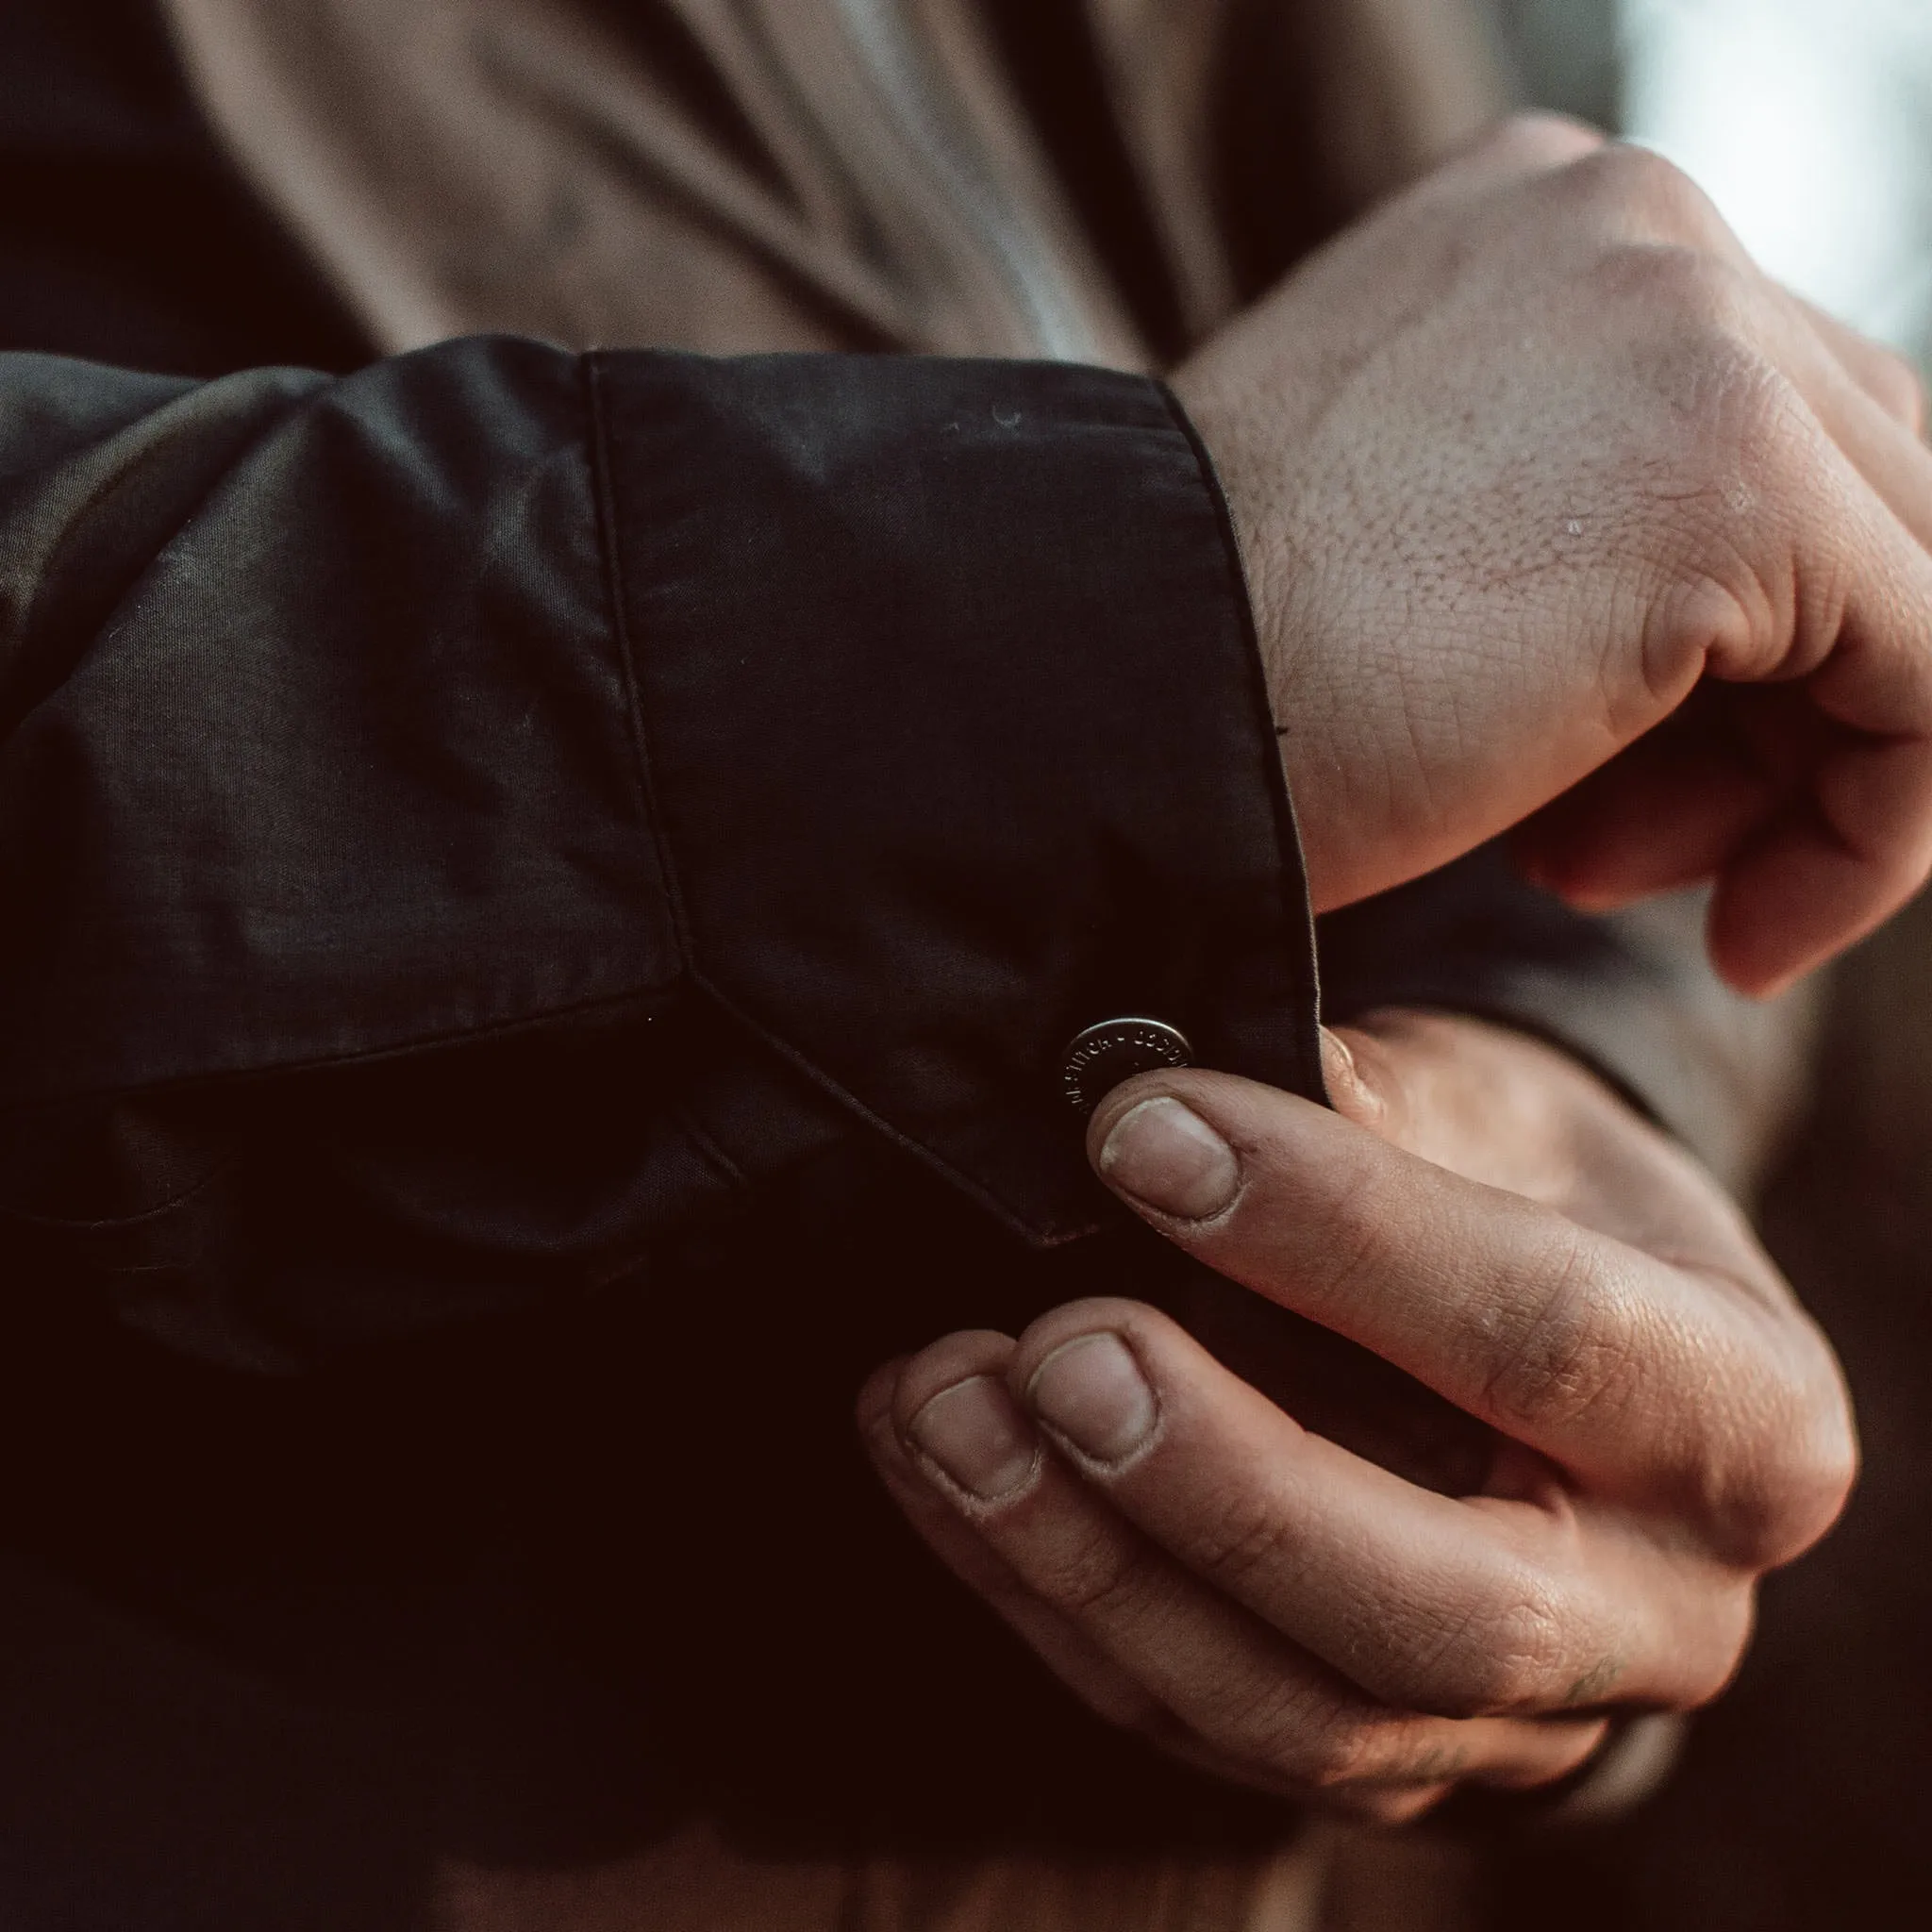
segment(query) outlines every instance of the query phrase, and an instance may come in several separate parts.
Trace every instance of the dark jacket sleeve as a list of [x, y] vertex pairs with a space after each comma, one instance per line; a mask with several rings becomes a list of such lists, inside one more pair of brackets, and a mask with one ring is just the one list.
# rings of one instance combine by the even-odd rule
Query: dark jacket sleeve
[[1065, 1042], [1092, 1021], [1144, 1013], [1189, 1032], [1202, 1060], [1318, 1092], [1310, 938], [1297, 853], [1224, 509], [1185, 423], [1158, 384], [1084, 368], [864, 358], [575, 357], [526, 341], [455, 342], [342, 378], [269, 370], [196, 385], [28, 356], [0, 368], [0, 1227], [15, 1279], [90, 1283], [149, 1311], [248, 1302], [258, 1333], [299, 1301], [306, 1341], [608, 1279], [658, 1239], [804, 1148], [852, 1136], [926, 1167], [1038, 1245], [1091, 1228], [1100, 1206], [1058, 1079]]

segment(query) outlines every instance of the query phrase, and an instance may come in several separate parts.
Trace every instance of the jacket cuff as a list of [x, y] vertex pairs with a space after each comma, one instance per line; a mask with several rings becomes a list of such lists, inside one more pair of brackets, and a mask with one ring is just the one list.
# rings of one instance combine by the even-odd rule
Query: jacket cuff
[[711, 997], [874, 1126], [1042, 1245], [1091, 1230], [1101, 1206], [1060, 1082], [1067, 1042], [1089, 1024], [1129, 1014], [1164, 1021], [1189, 1036], [1196, 1061], [1320, 1093], [1312, 941], [1300, 858], [1226, 510], [1186, 418], [1157, 382], [1091, 368], [1007, 362], [805, 356], [719, 359], [614, 352], [593, 360], [605, 535], [656, 823], [688, 972]]

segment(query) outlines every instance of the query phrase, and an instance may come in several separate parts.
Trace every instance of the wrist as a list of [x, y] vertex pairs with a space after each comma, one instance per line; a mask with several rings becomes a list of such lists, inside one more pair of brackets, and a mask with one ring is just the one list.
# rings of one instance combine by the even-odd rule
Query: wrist
[[1254, 640], [1283, 771], [1293, 801], [1311, 905], [1319, 912], [1356, 895], [1336, 890], [1331, 826], [1336, 815], [1326, 805], [1324, 774], [1341, 769], [1338, 732], [1323, 720], [1330, 709], [1310, 688], [1315, 666], [1307, 640], [1319, 633], [1298, 607], [1306, 602], [1309, 561], [1291, 538], [1290, 478], [1278, 458], [1278, 425], [1257, 425], [1252, 396], [1243, 389], [1218, 378], [1211, 349], [1175, 373], [1170, 384], [1224, 509], [1252, 619]]

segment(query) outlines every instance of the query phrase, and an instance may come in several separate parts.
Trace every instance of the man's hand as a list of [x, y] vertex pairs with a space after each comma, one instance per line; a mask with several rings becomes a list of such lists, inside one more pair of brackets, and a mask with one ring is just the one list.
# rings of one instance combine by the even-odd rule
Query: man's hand
[[[1317, 907], [1340, 906], [1433, 868], [1598, 774], [1533, 828], [1524, 847], [1537, 879], [1589, 908], [1715, 876], [1710, 944], [1717, 969], [1746, 991], [1774, 991], [1882, 920], [1924, 879], [1932, 859], [1932, 459], [1920, 442], [1920, 389], [1905, 364], [1788, 295], [1757, 271], [1702, 193], [1665, 161], [1562, 121], [1517, 120], [1325, 249], [1179, 371], [1174, 384], [1217, 462], [1240, 532]], [[1644, 738], [1698, 691], [1681, 728]]]
[[1562, 1775], [1595, 1749], [1609, 1707], [1684, 1709], [1714, 1696], [1732, 1674], [1751, 1627], [1756, 1579], [1822, 1536], [1844, 1502], [1856, 1458], [1847, 1402], [1832, 1356], [1732, 1206], [1698, 1165], [1557, 1050], [1476, 1021], [1392, 1013], [1330, 1045], [1338, 1113], [1235, 1077], [1194, 1072], [1141, 1075], [1097, 1110], [1089, 1145], [1102, 1176], [1161, 1234], [1239, 1282], [1379, 1352], [1495, 1428], [1500, 1447], [1479, 1494], [1444, 1498], [1308, 1434], [1153, 1308], [1127, 1301], [1089, 1300], [1052, 1311], [1021, 1336], [957, 1334], [873, 1377], [858, 1417], [879, 1472], [921, 1535], [1097, 1711], [1232, 1779], [1395, 1820], [1416, 1813], [1459, 1782], [1524, 1787]]

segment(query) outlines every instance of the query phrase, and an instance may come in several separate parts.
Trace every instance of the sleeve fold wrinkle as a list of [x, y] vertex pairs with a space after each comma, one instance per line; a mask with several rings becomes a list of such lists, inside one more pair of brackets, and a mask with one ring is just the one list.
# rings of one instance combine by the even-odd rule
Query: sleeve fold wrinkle
[[1080, 367], [909, 358], [570, 354], [527, 341], [449, 343], [341, 378], [263, 370], [197, 386], [17, 355], [0, 391], [0, 1176], [1, 1234], [40, 1271], [106, 1282], [192, 1347], [246, 1326], [262, 1357], [610, 1279], [663, 1236], [802, 1153], [847, 1136], [924, 1163], [1036, 1246], [1086, 1233], [1103, 1209], [1058, 1083], [1066, 1041], [1094, 1020], [1148, 1013], [1188, 1032], [1201, 1060], [1319, 1093], [1312, 944], [1296, 844], [1224, 507], [1184, 421], [1158, 383]]

